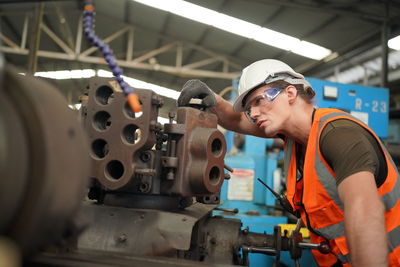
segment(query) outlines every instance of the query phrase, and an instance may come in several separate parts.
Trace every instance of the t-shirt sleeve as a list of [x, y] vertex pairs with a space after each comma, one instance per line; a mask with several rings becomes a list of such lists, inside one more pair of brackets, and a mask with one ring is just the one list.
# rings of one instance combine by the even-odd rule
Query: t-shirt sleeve
[[349, 127], [345, 126], [337, 127], [328, 124], [323, 131], [320, 142], [321, 153], [336, 174], [337, 185], [347, 177], [361, 171], [369, 171], [376, 176], [379, 160], [374, 148], [371, 143], [362, 131], [366, 131], [361, 127]]

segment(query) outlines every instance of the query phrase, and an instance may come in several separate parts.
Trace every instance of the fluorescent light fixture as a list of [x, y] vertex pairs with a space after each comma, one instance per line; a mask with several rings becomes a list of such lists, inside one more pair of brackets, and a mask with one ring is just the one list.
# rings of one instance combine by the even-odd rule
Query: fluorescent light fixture
[[108, 71], [107, 71], [100, 69], [101, 70], [97, 70], [97, 76], [99, 77], [112, 78], [113, 76], [112, 72]]
[[[96, 76], [109, 78], [113, 77], [112, 72], [104, 70], [82, 69], [84, 70], [63, 70], [59, 71], [37, 72], [33, 76], [48, 78], [53, 79], [75, 79], [90, 78]], [[179, 97], [180, 92], [175, 90], [149, 83], [139, 80], [125, 76], [123, 76], [124, 80], [134, 88], [149, 89], [160, 95], [171, 98], [175, 100]], [[81, 103], [73, 104], [67, 106], [73, 110], [79, 110], [81, 107]], [[161, 124], [169, 123], [169, 119], [158, 116], [158, 122], [163, 123]], [[143, 112], [139, 112], [134, 114], [139, 117]], [[21, 75], [25, 75], [25, 73], [18, 73]]]
[[33, 75], [35, 76], [47, 78], [56, 79], [72, 79], [89, 78], [94, 77], [96, 74], [94, 70], [90, 69], [83, 69], [81, 70], [67, 70], [55, 71], [41, 72], [37, 72]]
[[[35, 73], [34, 76], [47, 78], [54, 79], [75, 79], [90, 78], [96, 76], [101, 77], [112, 78], [113, 76], [112, 72], [100, 69], [101, 70], [86, 69], [81, 70], [62, 70], [58, 71], [38, 72]], [[149, 89], [160, 95], [177, 100], [179, 96], [180, 92], [169, 88], [164, 87], [154, 84], [146, 82], [126, 76], [122, 76], [127, 83], [134, 88]], [[25, 75], [24, 73], [20, 73], [21, 75]]]
[[298, 46], [301, 41], [297, 38], [281, 33], [265, 28], [261, 27], [260, 28], [256, 33], [256, 35], [253, 39], [262, 43], [282, 49], [287, 51], [291, 51], [297, 46]]
[[300, 41], [300, 43], [295, 47], [291, 50], [291, 52], [308, 57], [313, 59], [318, 60], [322, 59], [331, 54], [330, 50], [325, 48], [306, 41]]
[[393, 38], [388, 41], [388, 46], [392, 49], [396, 50], [400, 50], [400, 35], [398, 36]]
[[[180, 92], [179, 92], [175, 90], [160, 86], [150, 83], [146, 82], [136, 79], [125, 76], [122, 76], [127, 83], [134, 88], [138, 88], [147, 89], [151, 90], [156, 93], [163, 96], [174, 99], [174, 100], [178, 99]], [[113, 77], [112, 73], [108, 71], [102, 70], [98, 70], [97, 72], [97, 76], [102, 77]]]
[[318, 60], [322, 59], [331, 54], [331, 50], [325, 48], [273, 30], [227, 15], [204, 7], [181, 0], [134, 0], [134, 1], [184, 17], [188, 19], [212, 26], [231, 33], [239, 35], [246, 38], [253, 39], [259, 42], [288, 51], [310, 58]]

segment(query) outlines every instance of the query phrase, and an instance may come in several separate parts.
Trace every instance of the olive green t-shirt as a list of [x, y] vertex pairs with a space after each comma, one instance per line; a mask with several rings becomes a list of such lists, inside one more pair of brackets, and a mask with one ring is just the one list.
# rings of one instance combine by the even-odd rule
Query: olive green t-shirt
[[375, 138], [365, 129], [357, 123], [346, 119], [341, 119], [330, 122], [326, 125], [321, 133], [320, 144], [321, 153], [336, 175], [337, 185], [347, 177], [355, 173], [362, 171], [368, 171], [374, 174], [376, 183], [378, 187], [385, 181], [387, 174], [387, 168], [384, 154]]

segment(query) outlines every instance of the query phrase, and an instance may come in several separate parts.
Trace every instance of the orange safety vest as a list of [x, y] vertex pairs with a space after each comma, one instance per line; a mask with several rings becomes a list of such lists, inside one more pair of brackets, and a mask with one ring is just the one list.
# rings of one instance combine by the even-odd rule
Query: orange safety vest
[[389, 154], [378, 138], [369, 127], [349, 114], [336, 109], [316, 109], [308, 140], [303, 169], [303, 179], [297, 181], [296, 176], [297, 172], [296, 161], [295, 141], [291, 139], [285, 139], [285, 172], [287, 184], [287, 197], [294, 210], [298, 210], [304, 223], [310, 230], [312, 244], [328, 241], [333, 253], [324, 255], [315, 250], [312, 251], [315, 259], [320, 266], [331, 266], [340, 260], [344, 266], [350, 266], [350, 256], [346, 241], [344, 226], [344, 209], [339, 197], [336, 183], [335, 174], [322, 155], [319, 146], [320, 135], [326, 124], [334, 120], [347, 119], [358, 123], [372, 134], [378, 142], [384, 152], [387, 165], [388, 173], [385, 181], [377, 190], [386, 208], [385, 221], [390, 255], [389, 260], [390, 266], [400, 266], [400, 181], [398, 171]]

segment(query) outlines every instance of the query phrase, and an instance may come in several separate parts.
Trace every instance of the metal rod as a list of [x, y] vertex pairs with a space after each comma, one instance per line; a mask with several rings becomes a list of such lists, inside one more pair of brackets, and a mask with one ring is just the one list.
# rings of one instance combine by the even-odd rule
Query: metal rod
[[[388, 19], [385, 19], [382, 25], [381, 43], [382, 49], [381, 56], [382, 60], [381, 75], [381, 81], [380, 86], [385, 88], [388, 84], [388, 43], [387, 45], [389, 33], [389, 28]], [[389, 14], [389, 2], [385, 1], [386, 18], [388, 18]]]
[[76, 38], [75, 49], [75, 54], [76, 56], [80, 54], [81, 49], [82, 37], [83, 26], [82, 23], [83, 23], [82, 20], [83, 20], [82, 16], [80, 16], [78, 24], [77, 34]]
[[15, 48], [19, 48], [19, 46], [14, 42], [10, 39], [5, 36], [1, 33], [0, 34], [0, 39], [9, 46]]
[[176, 58], [176, 66], [177, 68], [181, 68], [182, 66], [183, 52], [183, 48], [182, 43], [180, 43], [177, 45]]
[[44, 24], [42, 22], [41, 27], [41, 29], [66, 53], [71, 55], [74, 54], [73, 50], [60, 38]]
[[244, 252], [253, 253], [259, 253], [269, 255], [275, 255], [277, 254], [277, 250], [272, 248], [260, 247], [253, 247], [242, 245], [242, 249]]
[[141, 62], [152, 57], [164, 52], [165, 52], [171, 49], [177, 45], [177, 43], [175, 42], [173, 42], [153, 50], [141, 56], [134, 59], [133, 62]]
[[[103, 40], [104, 43], [109, 43], [117, 38], [122, 35], [129, 30], [129, 27], [124, 27], [124, 28], [112, 34]], [[94, 46], [86, 50], [81, 53], [82, 56], [87, 56], [91, 54], [97, 50], [98, 50], [98, 47]]]
[[213, 210], [225, 211], [223, 212], [225, 212], [237, 214], [239, 212], [238, 208], [232, 209], [218, 208], [218, 207]]
[[28, 15], [25, 15], [24, 23], [23, 28], [22, 34], [20, 47], [21, 49], [25, 49], [26, 45], [26, 43], [28, 31], [29, 18]]
[[133, 57], [133, 53], [134, 37], [134, 29], [135, 28], [131, 27], [128, 32], [127, 48], [126, 55], [126, 61], [131, 61]]
[[230, 172], [234, 172], [234, 169], [230, 167], [225, 164], [224, 163], [224, 168]]
[[[196, 69], [178, 69], [174, 66], [163, 65], [159, 65], [158, 71], [169, 73], [179, 74], [184, 75], [222, 79], [226, 79], [230, 80], [237, 77], [241, 74], [237, 72], [223, 73], [215, 71], [211, 71]], [[70, 60], [86, 63], [102, 64], [106, 64], [105, 60], [100, 57], [93, 57], [78, 55], [75, 58], [75, 55], [69, 55], [65, 53], [48, 51], [38, 50], [36, 56], [41, 57], [57, 59]], [[121, 60], [117, 60], [118, 64], [123, 67], [137, 69], [154, 70], [154, 66], [148, 63], [137, 63], [130, 61]], [[23, 55], [28, 55], [29, 51], [26, 49], [16, 49], [5, 46], [0, 46], [0, 51], [7, 53]]]
[[34, 26], [33, 24], [32, 33], [32, 40], [30, 50], [29, 49], [28, 64], [27, 73], [32, 75], [36, 72], [37, 66], [37, 61], [38, 53], [40, 42], [41, 26], [43, 18], [45, 4], [42, 2], [36, 5], [36, 20]]

